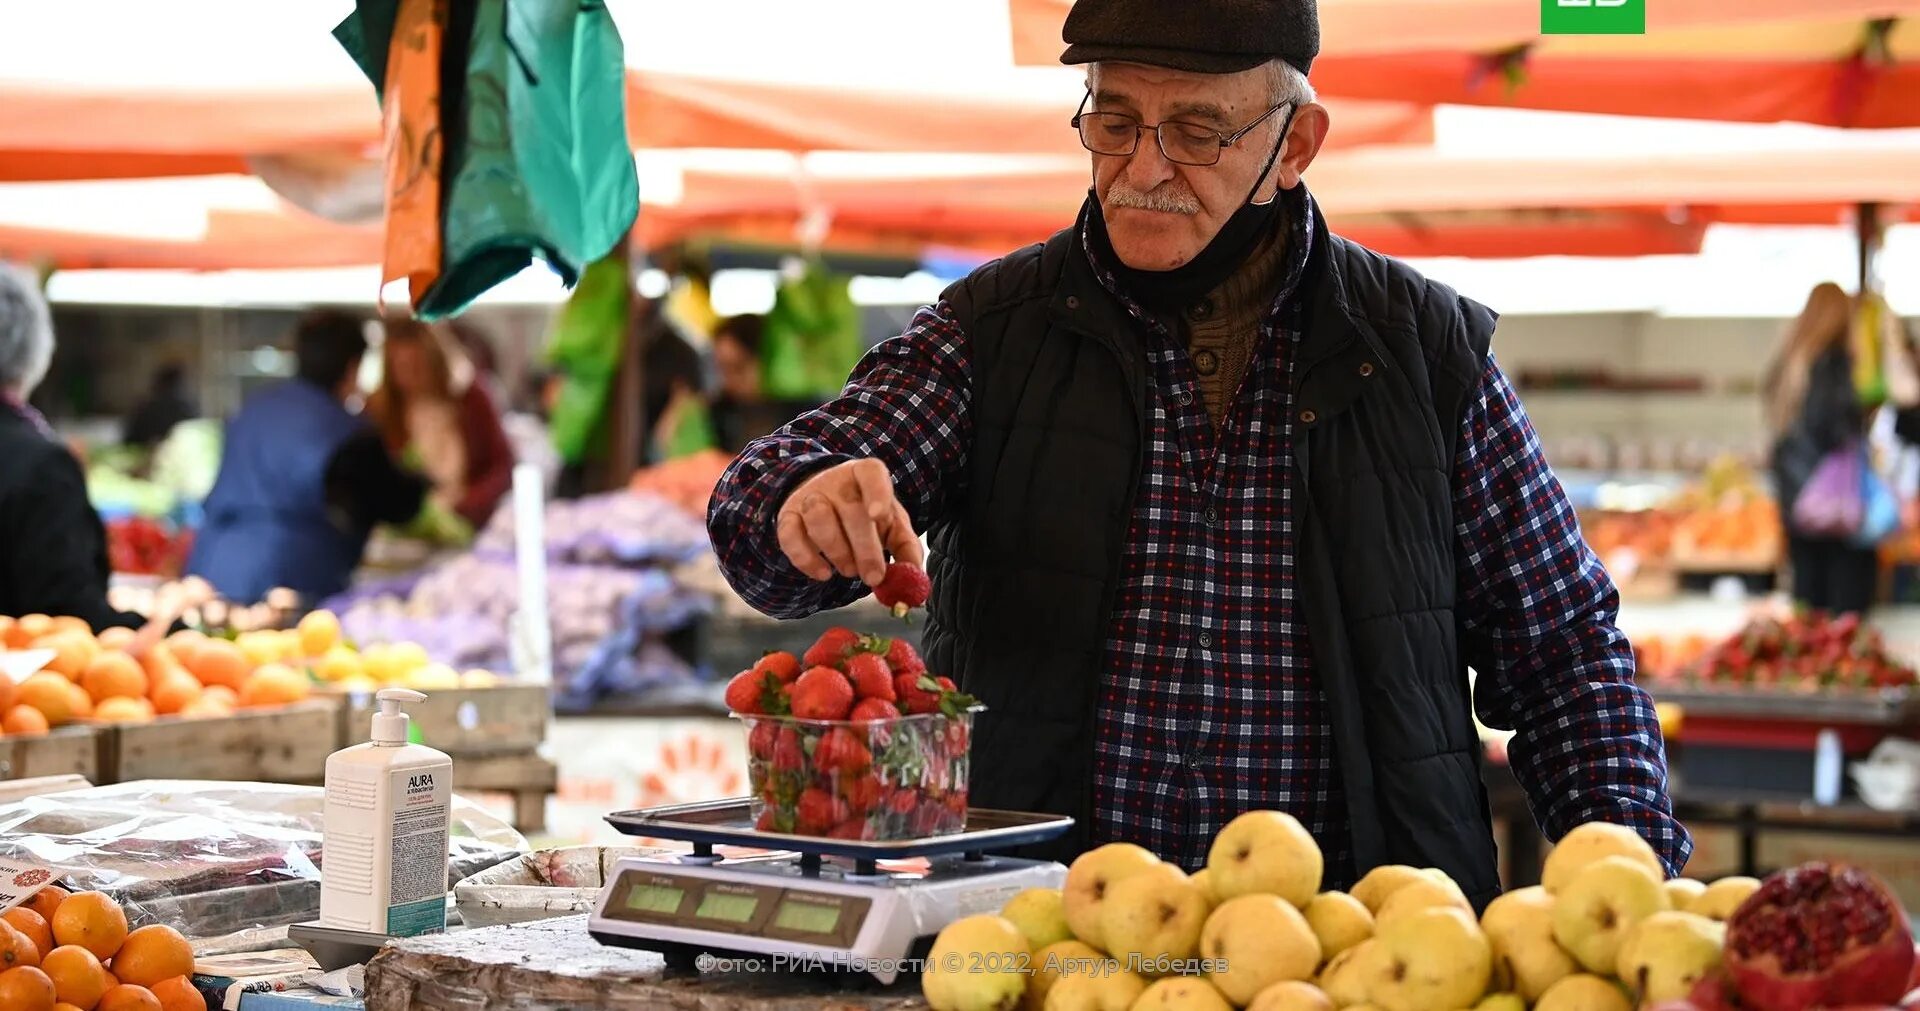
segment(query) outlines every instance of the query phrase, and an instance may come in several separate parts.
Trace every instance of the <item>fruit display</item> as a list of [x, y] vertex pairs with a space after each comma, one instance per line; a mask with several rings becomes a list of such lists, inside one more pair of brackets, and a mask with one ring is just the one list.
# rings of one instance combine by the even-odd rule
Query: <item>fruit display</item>
[[0, 1006], [12, 1011], [55, 1011], [56, 1007], [87, 1011], [207, 1011], [204, 1000], [191, 984], [195, 956], [191, 944], [176, 928], [163, 924], [149, 924], [130, 930], [127, 914], [113, 898], [99, 891], [69, 892], [50, 884], [0, 918]]
[[748, 732], [749, 777], [756, 827], [763, 831], [869, 840], [907, 839], [956, 832], [965, 826], [972, 718], [978, 706], [948, 679], [931, 675], [909, 641], [829, 629], [800, 658], [788, 652], [772, 652], [728, 682], [725, 702]]
[[1548, 854], [1540, 885], [1505, 892], [1476, 916], [1462, 890], [1441, 870], [1394, 865], [1372, 868], [1348, 892], [1322, 891], [1323, 858], [1312, 836], [1290, 814], [1258, 810], [1239, 816], [1216, 835], [1203, 869], [1190, 874], [1132, 843], [1108, 843], [1074, 859], [1061, 889], [1031, 888], [1012, 896], [997, 913], [973, 914], [950, 923], [935, 939], [921, 983], [932, 1011], [1026, 1008], [1044, 1011], [1137, 1011], [1148, 1008], [1272, 1011], [1526, 1011], [1748, 1011], [1920, 1007], [1915, 947], [1905, 914], [1878, 880], [1857, 868], [1809, 863], [1760, 880], [1733, 876], [1710, 883], [1664, 877], [1661, 863], [1642, 837], [1622, 826], [1594, 822], [1575, 828]]
[[1863, 623], [1857, 614], [1834, 616], [1815, 611], [1802, 611], [1756, 618], [1740, 631], [1707, 649], [1676, 671], [1680, 682], [1701, 686], [1724, 686], [1803, 693], [1826, 691], [1864, 691], [1908, 687], [1920, 680], [1913, 668], [1889, 653], [1880, 630]]

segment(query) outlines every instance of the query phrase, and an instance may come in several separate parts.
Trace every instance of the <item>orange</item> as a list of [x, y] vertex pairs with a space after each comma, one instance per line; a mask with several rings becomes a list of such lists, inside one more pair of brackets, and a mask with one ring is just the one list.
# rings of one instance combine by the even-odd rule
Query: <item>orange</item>
[[76, 683], [69, 682], [67, 687], [74, 717], [78, 719], [92, 718], [95, 706], [87, 692]]
[[145, 723], [152, 722], [156, 714], [154, 704], [147, 699], [121, 696], [103, 699], [94, 711], [93, 718], [98, 721], [108, 723]]
[[112, 972], [110, 968], [105, 970], [106, 989], [110, 989], [120, 985], [120, 981]]
[[237, 692], [231, 688], [224, 686], [212, 686], [205, 689], [202, 697], [230, 710], [236, 708], [239, 703], [239, 697]]
[[[14, 705], [15, 683], [10, 677], [0, 676], [0, 713], [4, 713]], [[4, 650], [4, 645], [0, 643], [0, 650]]]
[[98, 650], [91, 637], [64, 632], [57, 632], [35, 640], [31, 645], [36, 649], [50, 649], [55, 651], [55, 657], [47, 663], [45, 669], [62, 675], [71, 681], [77, 681]]
[[10, 1011], [52, 1011], [55, 1001], [55, 992], [52, 982], [44, 972], [35, 967], [21, 967], [0, 972], [0, 1007]]
[[188, 628], [168, 636], [162, 644], [167, 646], [173, 657], [190, 670], [200, 647], [207, 641], [207, 637], [202, 633]]
[[175, 674], [169, 674], [155, 683], [151, 691], [150, 699], [156, 714], [167, 715], [179, 713], [202, 695], [201, 685], [190, 675], [182, 672]]
[[39, 709], [23, 704], [13, 706], [6, 711], [4, 718], [0, 718], [0, 731], [7, 735], [27, 735], [46, 734], [50, 729], [49, 722]]
[[7, 911], [2, 918], [32, 942], [42, 959], [53, 949], [51, 932], [47, 921], [35, 910], [26, 906], [19, 906]]
[[80, 683], [95, 703], [115, 697], [144, 698], [148, 690], [148, 677], [138, 662], [124, 652], [111, 651], [98, 654], [83, 672]]
[[126, 650], [136, 638], [136, 634], [133, 629], [122, 627], [110, 627], [99, 633], [96, 637], [96, 641], [103, 650]]
[[233, 707], [216, 698], [210, 698], [203, 695], [182, 707], [175, 715], [187, 719], [209, 719], [231, 717], [234, 713]]
[[241, 689], [240, 700], [242, 706], [263, 706], [287, 704], [304, 700], [311, 692], [311, 682], [305, 675], [282, 664], [267, 664], [256, 670]]
[[56, 633], [79, 634], [91, 639], [94, 637], [93, 629], [84, 619], [70, 615], [60, 615], [51, 617], [52, 632]]
[[38, 912], [51, 926], [51, 920], [59, 905], [69, 894], [65, 889], [55, 885], [46, 885], [22, 904]]
[[142, 986], [149, 986], [170, 978], [189, 974], [193, 971], [194, 955], [190, 944], [178, 931], [169, 926], [154, 924], [138, 928], [128, 935], [113, 960], [112, 969], [121, 982]]
[[188, 663], [189, 669], [203, 685], [223, 685], [238, 691], [244, 684], [253, 666], [234, 643], [219, 639], [209, 639], [194, 651]]
[[88, 1011], [94, 1008], [100, 998], [109, 988], [107, 972], [93, 952], [78, 946], [69, 945], [56, 948], [45, 957], [41, 967], [53, 981], [59, 1000]]
[[188, 674], [186, 667], [179, 661], [173, 648], [164, 642], [153, 644], [138, 660], [149, 680], [150, 688], [169, 676], [177, 674]]
[[32, 940], [10, 925], [0, 926], [0, 970], [26, 966], [38, 966], [40, 961], [40, 952]]
[[49, 726], [59, 726], [71, 721], [74, 717], [73, 685], [60, 675], [44, 671], [31, 676], [19, 684], [16, 695], [18, 703], [33, 707], [40, 712]]
[[125, 913], [109, 896], [97, 891], [74, 893], [61, 903], [51, 922], [54, 938], [61, 945], [74, 944], [86, 948], [99, 958], [111, 958], [129, 934]]
[[15, 620], [12, 616], [0, 615], [0, 648], [8, 648], [15, 624]]
[[123, 984], [111, 988], [105, 993], [95, 1007], [95, 1011], [164, 1011], [157, 997], [147, 988], [134, 985]]
[[52, 618], [44, 614], [34, 613], [17, 618], [6, 642], [12, 649], [25, 649], [35, 640], [52, 632], [53, 628]]
[[180, 976], [157, 983], [151, 988], [162, 1007], [162, 1011], [207, 1011], [207, 1006], [203, 996], [195, 990], [186, 976]]
[[53, 1005], [53, 1011], [88, 1011], [88, 1009], [79, 1008], [75, 1005], [63, 1002], [59, 1002]]

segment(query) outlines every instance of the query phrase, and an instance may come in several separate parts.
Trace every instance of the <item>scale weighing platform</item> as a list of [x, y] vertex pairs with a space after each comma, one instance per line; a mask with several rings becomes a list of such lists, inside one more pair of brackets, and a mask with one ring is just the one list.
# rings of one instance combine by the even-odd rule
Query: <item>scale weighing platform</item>
[[[1069, 830], [1072, 818], [971, 808], [962, 832], [913, 840], [859, 841], [755, 831], [749, 798], [735, 798], [612, 814], [606, 820], [624, 834], [691, 842], [693, 853], [624, 858], [616, 865], [591, 914], [588, 931], [599, 943], [661, 952], [678, 969], [695, 965], [700, 954], [757, 961], [759, 968], [799, 972], [812, 967], [860, 972], [885, 985], [913, 966], [900, 963], [923, 955], [940, 929], [963, 916], [996, 911], [1013, 895], [1029, 887], [1062, 887], [1067, 869], [1058, 863], [991, 855], [985, 851], [1043, 842]], [[718, 845], [786, 851], [763, 859], [724, 860], [712, 849]]]

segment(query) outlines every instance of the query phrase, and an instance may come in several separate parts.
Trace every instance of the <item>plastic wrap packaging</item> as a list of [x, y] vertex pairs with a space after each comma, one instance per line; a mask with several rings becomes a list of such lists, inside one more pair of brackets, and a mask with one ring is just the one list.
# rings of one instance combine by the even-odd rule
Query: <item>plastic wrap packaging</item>
[[459, 882], [455, 888], [456, 902], [463, 924], [469, 928], [528, 921], [590, 912], [615, 865], [623, 858], [668, 852], [657, 848], [581, 846], [546, 850], [525, 854]]
[[[318, 917], [324, 789], [280, 784], [144, 781], [33, 797], [0, 805], [0, 857], [38, 862], [57, 869], [70, 889], [106, 891], [125, 908], [131, 926], [162, 922], [183, 932], [201, 955], [246, 950], [271, 944], [284, 926]], [[525, 838], [491, 813], [456, 796], [451, 813], [448, 886], [527, 850]]]

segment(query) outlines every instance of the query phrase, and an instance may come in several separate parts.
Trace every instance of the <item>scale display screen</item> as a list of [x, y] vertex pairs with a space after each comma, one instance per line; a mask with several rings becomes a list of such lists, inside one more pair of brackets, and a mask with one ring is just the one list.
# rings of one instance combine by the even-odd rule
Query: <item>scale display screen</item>
[[760, 903], [760, 898], [755, 895], [730, 894], [709, 889], [703, 896], [695, 912], [696, 918], [738, 923], [743, 923], [751, 920]]
[[842, 910], [836, 905], [825, 905], [815, 902], [789, 899], [782, 902], [775, 913], [773, 923], [777, 928], [798, 932], [822, 934], [833, 934]]
[[625, 905], [629, 909], [641, 912], [672, 914], [678, 910], [686, 892], [681, 888], [645, 883], [633, 886], [627, 895]]

